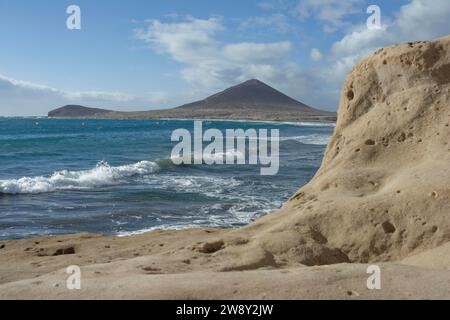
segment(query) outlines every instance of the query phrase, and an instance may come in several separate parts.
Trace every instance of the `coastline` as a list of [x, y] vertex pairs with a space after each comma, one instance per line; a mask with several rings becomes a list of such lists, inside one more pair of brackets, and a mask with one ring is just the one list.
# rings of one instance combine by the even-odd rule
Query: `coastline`
[[[380, 50], [355, 66], [345, 84], [341, 98], [339, 118], [319, 170], [311, 181], [295, 193], [277, 212], [264, 216], [244, 227], [237, 229], [198, 229], [154, 231], [127, 237], [107, 237], [91, 234], [79, 234], [0, 242], [0, 299], [13, 299], [281, 299], [450, 299], [450, 235], [449, 144], [450, 134], [448, 112], [450, 85], [449, 73], [450, 35], [439, 40], [403, 44]], [[67, 290], [65, 269], [71, 265], [81, 266], [82, 290]], [[370, 266], [380, 268], [380, 288], [370, 288]]]
[[312, 126], [318, 126], [322, 125], [335, 127], [336, 123], [336, 120], [310, 120], [312, 121], [294, 120], [291, 121], [287, 120], [263, 120], [241, 119], [232, 119], [210, 118], [120, 118], [98, 117], [60, 117], [38, 116], [0, 116], [0, 119], [39, 119], [62, 120], [125, 120], [148, 121], [203, 121], [226, 122], [235, 122], [258, 123], [295, 125]]
[[235, 119], [221, 118], [167, 118], [163, 117], [159, 118], [129, 118], [125, 117], [121, 118], [103, 117], [100, 116], [96, 117], [59, 117], [37, 116], [32, 116], [30, 117], [18, 117], [21, 118], [35, 118], [54, 119], [56, 120], [61, 119], [98, 120], [130, 120], [153, 121], [205, 121], [228, 122], [239, 122], [258, 123], [281, 124], [288, 124], [313, 125], [326, 125], [335, 126], [336, 120], [274, 120], [243, 119], [239, 118]]

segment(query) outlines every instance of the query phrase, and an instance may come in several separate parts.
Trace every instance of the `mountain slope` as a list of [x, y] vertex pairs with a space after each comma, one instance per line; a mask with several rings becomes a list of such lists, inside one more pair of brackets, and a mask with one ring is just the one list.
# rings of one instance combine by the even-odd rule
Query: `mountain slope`
[[78, 106], [71, 106], [63, 107], [63, 112], [59, 109], [50, 112], [48, 116], [57, 117], [90, 117], [113, 118], [137, 118], [158, 119], [162, 118], [211, 119], [261, 120], [288, 121], [336, 121], [336, 114], [332, 112], [327, 112], [312, 108], [288, 96], [256, 79], [252, 79], [213, 95], [203, 100], [190, 103], [172, 109], [137, 112], [116, 112], [107, 110], [86, 108], [82, 109]]
[[86, 117], [95, 116], [107, 113], [112, 111], [109, 110], [94, 108], [90, 108], [82, 106], [76, 105], [67, 105], [60, 108], [50, 111], [48, 114], [49, 117]]
[[264, 110], [275, 111], [281, 109], [283, 110], [298, 111], [310, 113], [320, 113], [321, 111], [312, 108], [302, 103], [291, 98], [277, 90], [256, 79], [252, 79], [238, 85], [229, 88], [221, 92], [211, 96], [203, 100], [184, 105], [176, 109], [198, 109], [202, 110], [215, 109], [224, 109], [257, 110], [259, 111]]

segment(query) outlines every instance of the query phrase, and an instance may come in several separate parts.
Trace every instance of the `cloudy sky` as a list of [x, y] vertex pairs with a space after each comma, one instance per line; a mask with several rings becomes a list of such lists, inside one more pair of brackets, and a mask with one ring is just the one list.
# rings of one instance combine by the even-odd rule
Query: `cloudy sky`
[[[93, 0], [0, 0], [0, 116], [44, 115], [51, 109], [70, 103], [121, 110], [145, 110], [172, 107], [201, 98], [248, 79], [257, 78], [307, 104], [327, 110], [336, 110], [341, 87], [347, 73], [355, 62], [380, 47], [400, 42], [440, 37], [450, 32], [450, 0], [389, 0], [377, 1], [355, 0], [163, 0], [158, 1], [138, 0], [119, 1]], [[67, 6], [77, 4], [81, 9], [81, 30], [70, 30], [66, 28]], [[367, 9], [373, 3], [381, 8], [381, 29], [368, 29], [366, 23], [368, 16]]]

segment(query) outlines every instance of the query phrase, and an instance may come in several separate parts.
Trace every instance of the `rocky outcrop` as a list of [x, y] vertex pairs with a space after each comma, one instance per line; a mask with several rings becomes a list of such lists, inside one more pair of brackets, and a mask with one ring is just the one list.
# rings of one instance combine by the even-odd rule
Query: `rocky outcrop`
[[437, 40], [403, 44], [380, 50], [354, 67], [346, 82], [341, 98], [336, 129], [327, 149], [321, 168], [311, 182], [299, 190], [277, 214], [269, 215], [247, 228], [253, 234], [252, 243], [271, 253], [280, 261], [292, 261], [308, 265], [342, 262], [365, 262], [398, 260], [419, 252], [437, 247], [450, 240], [450, 36]]

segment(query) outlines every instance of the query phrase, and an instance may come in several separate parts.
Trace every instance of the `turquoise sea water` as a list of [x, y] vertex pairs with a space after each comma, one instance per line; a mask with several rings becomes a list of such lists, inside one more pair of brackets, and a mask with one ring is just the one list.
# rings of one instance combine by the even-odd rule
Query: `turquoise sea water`
[[228, 129], [280, 129], [280, 170], [276, 176], [260, 176], [260, 166], [238, 165], [173, 165], [170, 160], [171, 151], [175, 143], [170, 138], [173, 130], [180, 128], [193, 129], [193, 120], [70, 120], [39, 118], [0, 118], [0, 239], [13, 239], [41, 235], [81, 232], [91, 232], [116, 235], [126, 235], [159, 228], [181, 228], [199, 226], [235, 227], [244, 225], [256, 218], [279, 208], [290, 195], [312, 178], [320, 165], [327, 142], [334, 128], [329, 124], [246, 122], [236, 121], [203, 121], [204, 129], [216, 128], [224, 132]]

